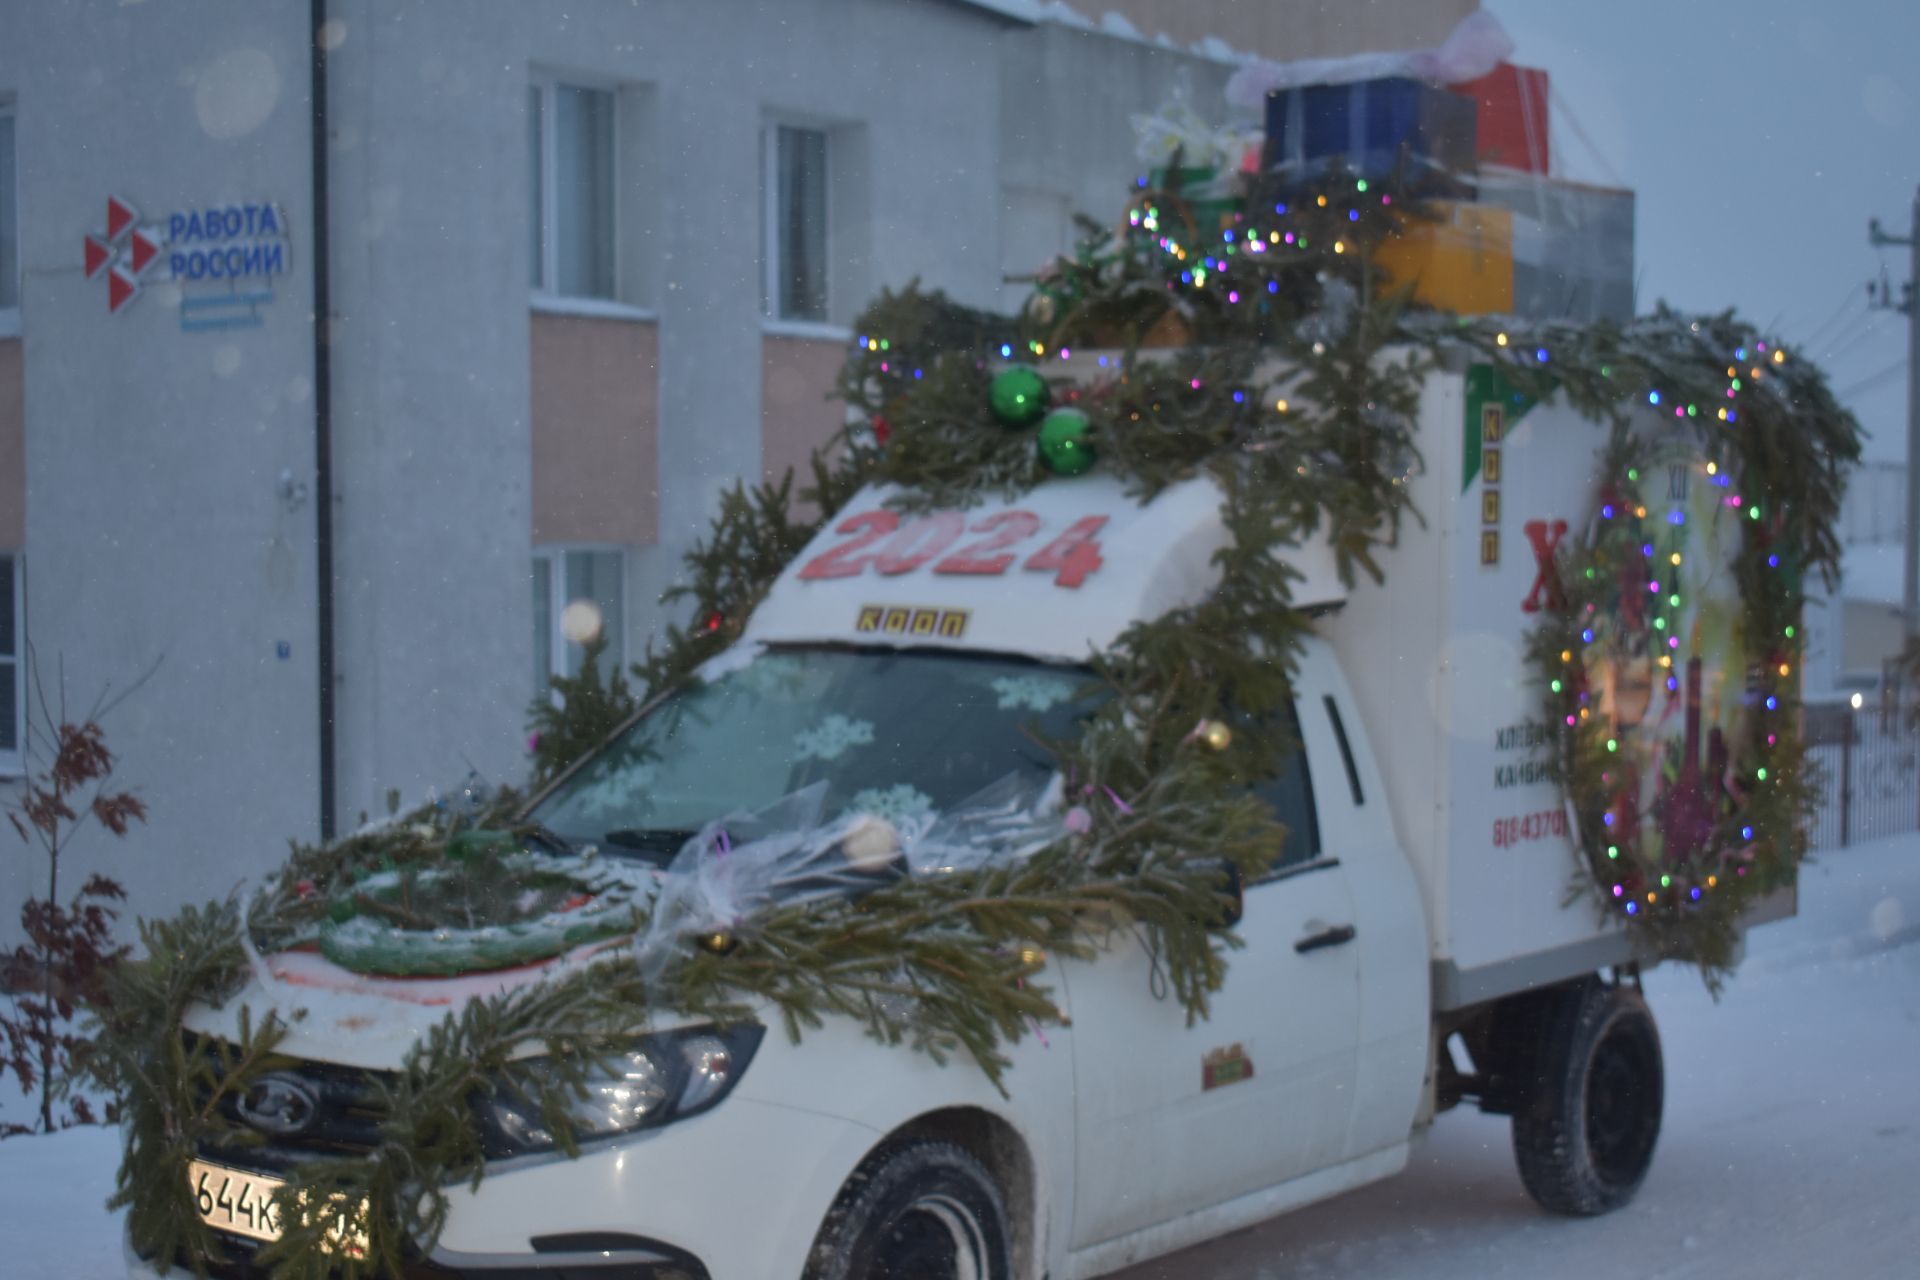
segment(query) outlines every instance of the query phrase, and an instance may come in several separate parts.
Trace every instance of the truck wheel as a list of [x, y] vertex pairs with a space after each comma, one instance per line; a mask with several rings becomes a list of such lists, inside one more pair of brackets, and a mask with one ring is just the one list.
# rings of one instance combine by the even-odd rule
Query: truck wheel
[[1513, 1115], [1513, 1140], [1520, 1177], [1530, 1195], [1547, 1210], [1567, 1215], [1592, 1216], [1618, 1209], [1633, 1197], [1649, 1168], [1660, 1128], [1663, 1105], [1663, 1064], [1656, 1024], [1643, 997], [1634, 989], [1591, 981], [1570, 987], [1543, 1013], [1532, 1067]]
[[911, 1140], [882, 1146], [850, 1178], [826, 1217], [809, 1257], [806, 1280], [1010, 1280], [1013, 1266], [1003, 1197], [985, 1168], [962, 1149], [941, 1141]]

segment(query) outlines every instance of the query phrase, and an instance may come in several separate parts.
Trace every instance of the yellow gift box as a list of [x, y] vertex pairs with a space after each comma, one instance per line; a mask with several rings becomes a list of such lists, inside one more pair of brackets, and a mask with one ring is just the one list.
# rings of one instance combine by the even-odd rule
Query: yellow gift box
[[1462, 315], [1511, 313], [1514, 298], [1513, 213], [1506, 208], [1459, 202], [1434, 202], [1440, 221], [1410, 220], [1397, 235], [1386, 240], [1376, 252], [1375, 263], [1395, 286], [1413, 282], [1415, 302]]

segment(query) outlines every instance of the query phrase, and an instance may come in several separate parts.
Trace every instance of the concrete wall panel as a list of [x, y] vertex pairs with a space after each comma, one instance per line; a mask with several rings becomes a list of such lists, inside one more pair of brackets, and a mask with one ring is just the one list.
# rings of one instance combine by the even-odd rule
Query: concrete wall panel
[[[22, 340], [10, 345], [24, 364], [26, 619], [39, 684], [54, 698], [64, 669], [67, 706], [84, 710], [104, 688], [122, 689], [158, 661], [153, 677], [104, 723], [123, 784], [138, 789], [152, 817], [123, 841], [86, 830], [63, 864], [63, 885], [97, 869], [124, 881], [138, 913], [166, 912], [182, 900], [219, 895], [282, 861], [288, 837], [311, 838], [318, 832], [314, 506], [282, 499], [280, 475], [310, 481], [313, 463], [311, 236], [305, 9], [223, 0], [183, 7], [69, 1], [7, 6], [0, 52], [0, 91], [16, 95]], [[291, 273], [273, 279], [256, 327], [186, 330], [179, 288], [154, 280], [117, 314], [109, 314], [105, 280], [83, 278], [81, 233], [103, 229], [108, 195], [125, 196], [148, 218], [233, 201], [276, 201], [291, 219]], [[8, 920], [38, 871], [17, 847], [1, 860], [0, 919]]]

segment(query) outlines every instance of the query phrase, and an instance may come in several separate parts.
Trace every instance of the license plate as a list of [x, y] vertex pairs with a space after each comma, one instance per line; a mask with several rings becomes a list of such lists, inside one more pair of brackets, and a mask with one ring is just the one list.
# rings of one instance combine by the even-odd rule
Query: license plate
[[[273, 1198], [285, 1181], [269, 1175], [198, 1160], [190, 1160], [186, 1172], [201, 1220], [215, 1229], [264, 1242], [278, 1241], [282, 1230]], [[364, 1233], [352, 1229], [349, 1215], [343, 1212], [326, 1239], [329, 1253], [337, 1251], [353, 1257], [365, 1257], [368, 1242]]]

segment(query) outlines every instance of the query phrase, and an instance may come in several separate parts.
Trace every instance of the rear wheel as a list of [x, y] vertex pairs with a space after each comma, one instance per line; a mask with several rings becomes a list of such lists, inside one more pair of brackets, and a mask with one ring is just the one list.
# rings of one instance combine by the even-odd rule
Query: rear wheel
[[1521, 1179], [1531, 1196], [1546, 1209], [1567, 1215], [1592, 1216], [1616, 1210], [1634, 1197], [1650, 1166], [1661, 1123], [1664, 1097], [1663, 1064], [1657, 1029], [1647, 1004], [1636, 989], [1590, 981], [1564, 988], [1542, 1011], [1530, 1071], [1526, 1072], [1513, 1116], [1513, 1141]]
[[883, 1146], [848, 1180], [823, 1224], [809, 1257], [805, 1280], [1008, 1280], [1013, 1273], [1005, 1201], [984, 1166], [957, 1146], [937, 1141], [913, 1140]]

